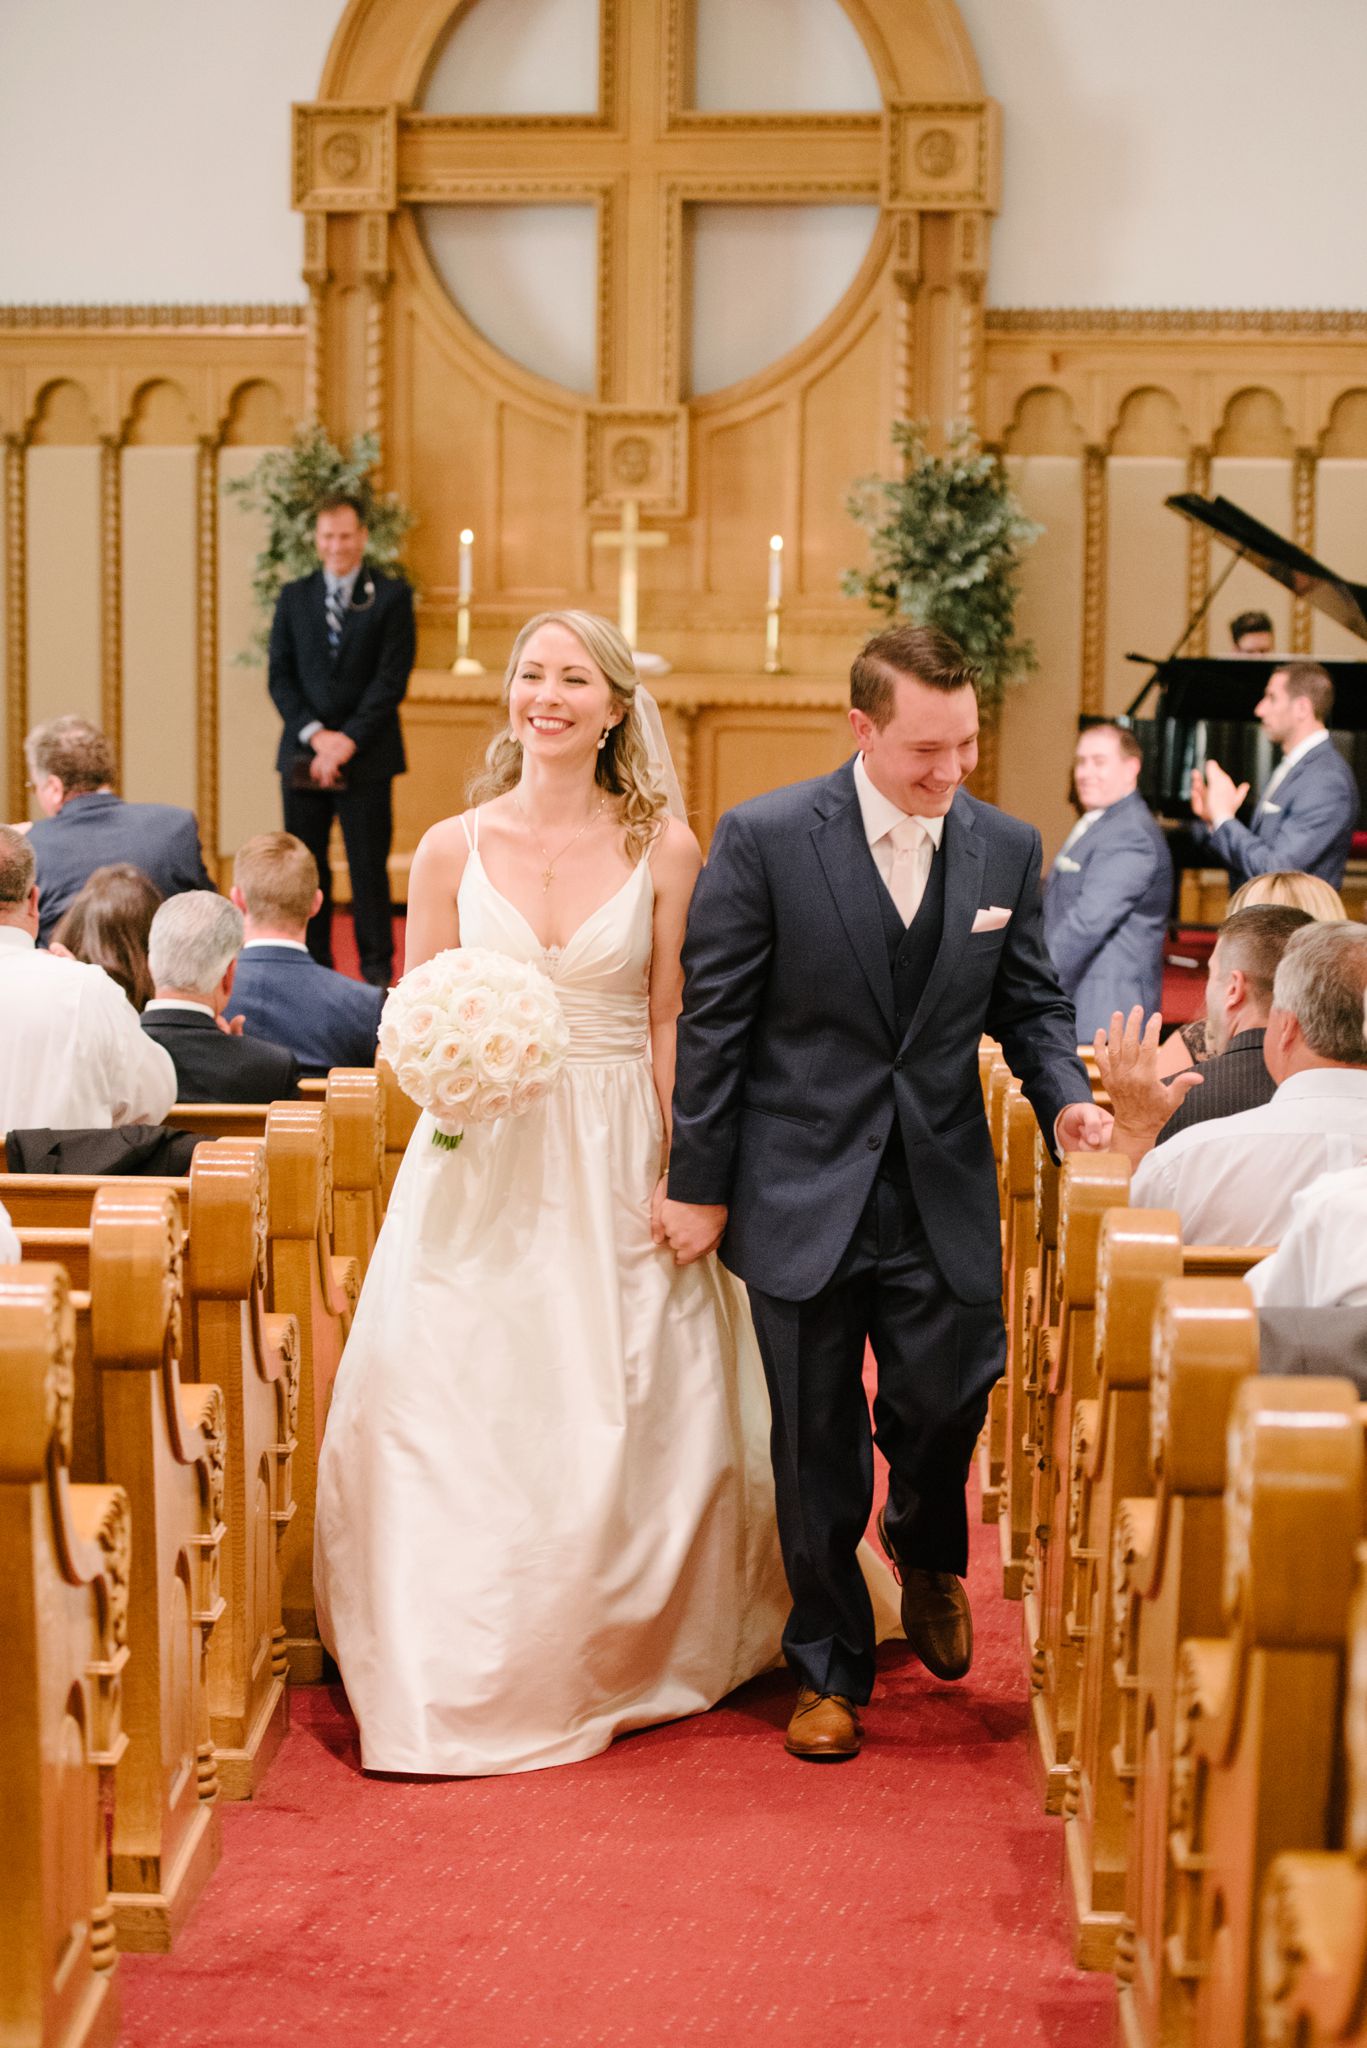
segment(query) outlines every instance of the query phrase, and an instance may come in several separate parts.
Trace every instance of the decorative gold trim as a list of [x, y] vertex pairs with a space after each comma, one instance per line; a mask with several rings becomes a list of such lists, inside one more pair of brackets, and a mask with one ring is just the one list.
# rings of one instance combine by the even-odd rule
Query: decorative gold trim
[[883, 204], [890, 209], [916, 208], [942, 212], [963, 209], [995, 211], [999, 202], [995, 139], [998, 123], [996, 104], [987, 98], [925, 101], [890, 98], [887, 102], [887, 122], [882, 183]]
[[10, 815], [17, 817], [27, 814], [23, 744], [28, 729], [28, 590], [26, 536], [27, 435], [5, 435], [5, 517], [6, 595], [5, 615], [7, 738]]
[[[1209, 585], [1211, 535], [1209, 530], [1193, 521], [1188, 523], [1187, 544], [1187, 617], [1192, 618], [1205, 604]], [[1211, 451], [1206, 447], [1192, 446], [1188, 458], [1186, 488], [1189, 493], [1208, 496], [1211, 484]], [[1197, 628], [1187, 641], [1184, 652], [1192, 656], [1206, 656], [1209, 651], [1209, 619], [1203, 616]]]
[[393, 104], [356, 104], [345, 102], [295, 103], [293, 110], [293, 177], [292, 202], [296, 210], [348, 214], [394, 210], [398, 203], [398, 107]]
[[119, 435], [101, 436], [100, 452], [101, 574], [101, 726], [113, 749], [116, 762], [122, 763], [123, 694], [122, 605], [122, 441]]
[[1107, 456], [1104, 447], [1088, 445], [1084, 461], [1084, 571], [1080, 711], [1085, 715], [1097, 715], [1102, 707], [1104, 679], [1105, 585], [1107, 562], [1106, 530], [1107, 518]]
[[198, 567], [196, 629], [197, 661], [196, 803], [201, 839], [211, 858], [216, 858], [219, 850], [219, 753], [218, 542], [219, 495], [218, 484], [218, 438], [204, 435], [198, 442], [197, 491], [197, 557]]
[[302, 303], [268, 304], [110, 304], [0, 304], [0, 330], [115, 330], [120, 331], [181, 330], [253, 332], [297, 329], [305, 324], [306, 308]]
[[1292, 309], [1072, 308], [1050, 309], [992, 307], [986, 311], [987, 332], [1047, 335], [1052, 333], [1173, 334], [1258, 334], [1298, 336], [1367, 335], [1367, 309]]
[[[1313, 556], [1315, 546], [1317, 505], [1317, 457], [1314, 449], [1301, 447], [1295, 451], [1293, 467], [1293, 537], [1297, 546]], [[1306, 597], [1298, 595], [1293, 598], [1291, 620], [1291, 646], [1294, 653], [1309, 655], [1312, 649], [1313, 619], [1312, 607]]]

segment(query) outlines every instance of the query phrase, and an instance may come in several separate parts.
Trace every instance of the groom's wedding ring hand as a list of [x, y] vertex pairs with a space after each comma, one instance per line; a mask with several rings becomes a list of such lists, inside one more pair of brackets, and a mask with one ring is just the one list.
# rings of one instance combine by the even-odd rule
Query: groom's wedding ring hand
[[664, 1237], [672, 1248], [676, 1265], [683, 1266], [708, 1256], [718, 1248], [725, 1231], [728, 1213], [726, 1205], [706, 1205], [680, 1202], [666, 1198], [662, 1203], [660, 1216]]
[[652, 1193], [650, 1211], [652, 1240], [656, 1246], [663, 1246], [666, 1241], [666, 1233], [663, 1219], [663, 1211], [667, 1196], [667, 1173], [662, 1172]]

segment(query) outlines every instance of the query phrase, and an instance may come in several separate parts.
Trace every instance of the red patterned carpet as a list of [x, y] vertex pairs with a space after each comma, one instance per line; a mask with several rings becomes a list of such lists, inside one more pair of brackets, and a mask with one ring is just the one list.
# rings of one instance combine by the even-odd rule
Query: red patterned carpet
[[979, 1643], [974, 1671], [963, 1686], [939, 1685], [903, 1650], [889, 1656], [859, 1761], [820, 1768], [788, 1760], [780, 1743], [791, 1691], [781, 1676], [755, 1681], [708, 1716], [635, 1735], [589, 1763], [511, 1778], [427, 1783], [361, 1777], [353, 1725], [339, 1690], [297, 1692], [292, 1730], [255, 1803], [224, 1807], [224, 1860], [172, 1956], [121, 1958], [126, 2048], [247, 2048], [314, 2041], [337, 2048], [637, 2048], [714, 2043], [720, 2048], [989, 2048], [1097, 2048], [1113, 2025], [1112, 1981], [1070, 1968], [1061, 1901], [1061, 1822], [1044, 1817], [1029, 1783], [1020, 1609], [1000, 1599], [995, 1530], [975, 1523], [972, 1591]]

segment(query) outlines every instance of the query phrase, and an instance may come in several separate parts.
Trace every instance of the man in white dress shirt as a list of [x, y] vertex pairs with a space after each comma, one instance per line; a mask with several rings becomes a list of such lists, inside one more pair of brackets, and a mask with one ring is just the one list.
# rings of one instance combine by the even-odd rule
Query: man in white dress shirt
[[168, 1054], [144, 1035], [137, 1014], [120, 987], [99, 968], [37, 950], [39, 903], [34, 854], [25, 834], [0, 826], [0, 1132], [46, 1126], [61, 1129], [105, 1129], [126, 1123], [160, 1124], [176, 1099], [176, 1071]]
[[1177, 1209], [1186, 1242], [1239, 1245], [1279, 1243], [1291, 1225], [1294, 1196], [1324, 1174], [1367, 1165], [1367, 1038], [1364, 1033], [1364, 1000], [1367, 996], [1367, 930], [1355, 924], [1313, 924], [1294, 933], [1277, 968], [1263, 1054], [1278, 1089], [1268, 1104], [1240, 1114], [1193, 1125], [1150, 1153], [1137, 1169], [1130, 1188], [1133, 1206]]

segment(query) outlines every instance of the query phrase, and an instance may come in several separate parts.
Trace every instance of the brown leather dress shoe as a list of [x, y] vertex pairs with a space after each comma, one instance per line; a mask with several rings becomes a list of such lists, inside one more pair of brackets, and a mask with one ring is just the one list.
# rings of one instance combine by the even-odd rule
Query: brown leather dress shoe
[[973, 1652], [973, 1623], [965, 1585], [955, 1574], [903, 1567], [887, 1535], [885, 1510], [879, 1510], [876, 1525], [880, 1543], [893, 1564], [902, 1589], [901, 1618], [907, 1641], [929, 1671], [941, 1680], [952, 1681], [964, 1677], [971, 1667]]
[[840, 1761], [854, 1758], [860, 1753], [862, 1728], [858, 1712], [852, 1701], [845, 1696], [821, 1694], [804, 1686], [799, 1691], [797, 1703], [788, 1725], [785, 1747], [790, 1755], [809, 1761]]

